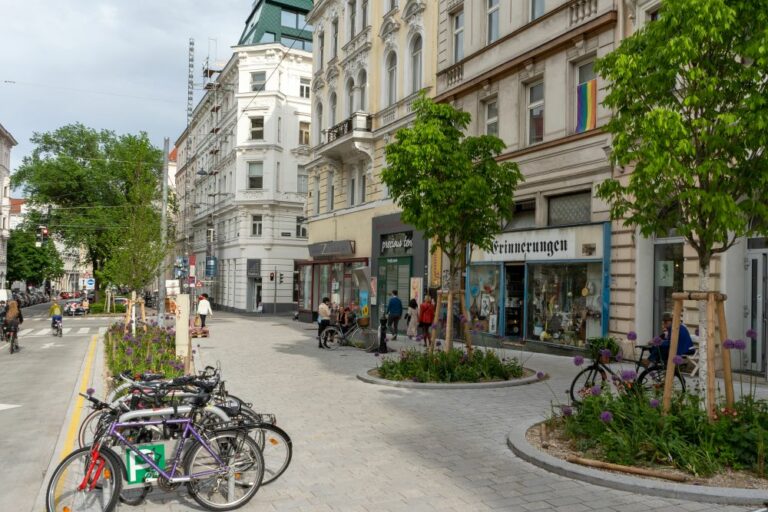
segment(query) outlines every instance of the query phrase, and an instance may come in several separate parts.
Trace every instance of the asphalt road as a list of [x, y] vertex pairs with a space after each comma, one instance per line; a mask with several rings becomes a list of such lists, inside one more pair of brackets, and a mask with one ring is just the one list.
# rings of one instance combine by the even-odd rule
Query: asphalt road
[[32, 509], [46, 471], [53, 457], [61, 458], [61, 454], [54, 454], [56, 446], [89, 345], [94, 336], [102, 332], [113, 319], [101, 317], [64, 317], [63, 337], [52, 337], [48, 313], [49, 303], [23, 308], [24, 322], [20, 328], [20, 351], [10, 355], [7, 343], [0, 343], [0, 462], [0, 510], [28, 511]]

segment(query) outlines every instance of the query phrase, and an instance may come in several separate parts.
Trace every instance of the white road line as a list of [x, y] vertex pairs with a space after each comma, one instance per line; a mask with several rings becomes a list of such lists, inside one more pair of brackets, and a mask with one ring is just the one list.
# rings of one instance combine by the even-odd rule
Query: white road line
[[105, 334], [107, 332], [108, 328], [106, 327], [99, 327], [98, 330], [98, 334], [101, 335]]
[[5, 404], [0, 404], [0, 411], [10, 409], [21, 407], [21, 405]]
[[77, 334], [85, 334], [89, 333], [90, 329], [89, 327], [84, 327], [79, 329]]
[[66, 334], [70, 332], [72, 329], [73, 328], [65, 327], [67, 328], [62, 328], [62, 334]]
[[33, 329], [23, 329], [25, 330], [21, 330], [18, 334], [19, 337], [22, 337], [30, 334], [35, 330]]
[[[42, 329], [39, 331], [38, 331], [36, 335], [39, 336], [48, 335], [52, 334], [52, 330], [49, 328], [45, 328], [47, 329]], [[31, 335], [34, 336], [35, 336], [35, 334]]]

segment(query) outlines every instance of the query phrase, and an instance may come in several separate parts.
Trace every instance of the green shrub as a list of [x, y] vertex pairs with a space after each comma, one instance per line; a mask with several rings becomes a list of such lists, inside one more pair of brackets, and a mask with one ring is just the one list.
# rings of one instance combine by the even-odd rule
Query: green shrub
[[[100, 313], [104, 313], [106, 309], [104, 300], [99, 302], [93, 303], [90, 306], [90, 313], [96, 314]], [[122, 313], [124, 314], [126, 310], [125, 305], [119, 304], [115, 304], [114, 307], [110, 308], [110, 313]]]
[[398, 359], [384, 359], [378, 367], [379, 375], [383, 378], [391, 380], [412, 380], [416, 382], [477, 382], [497, 380], [507, 380], [511, 378], [520, 378], [523, 374], [523, 368], [516, 358], [499, 358], [495, 351], [475, 349], [470, 355], [460, 348], [455, 348], [449, 351], [423, 352], [417, 349], [402, 350]]
[[605, 389], [597, 396], [589, 396], [584, 399], [576, 414], [565, 417], [565, 432], [578, 449], [610, 462], [633, 465], [659, 463], [673, 466], [698, 476], [710, 476], [725, 467], [751, 470], [765, 477], [766, 447], [768, 443], [768, 402], [748, 396], [742, 397], [731, 410], [719, 406], [716, 420], [709, 422], [701, 398], [695, 394], [679, 394], [674, 397], [668, 415], [662, 415], [659, 397], [649, 395], [641, 390], [614, 394]]
[[175, 333], [173, 329], [164, 329], [157, 326], [147, 326], [146, 333], [142, 327], [137, 328], [136, 337], [125, 333], [125, 325], [119, 322], [112, 325], [104, 335], [105, 349], [107, 360], [107, 368], [112, 376], [128, 370], [134, 374], [150, 371], [164, 374], [168, 377], [176, 377], [184, 374], [184, 365], [182, 360], [175, 355]]

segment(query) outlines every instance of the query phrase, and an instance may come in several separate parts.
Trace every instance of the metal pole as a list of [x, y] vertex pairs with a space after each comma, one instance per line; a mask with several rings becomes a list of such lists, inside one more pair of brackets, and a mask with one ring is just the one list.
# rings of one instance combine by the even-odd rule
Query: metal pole
[[274, 279], [273, 284], [274, 282], [274, 291], [273, 310], [273, 314], [277, 314], [277, 286], [279, 278], [278, 275], [278, 268], [279, 267], [275, 266]]
[[[165, 253], [167, 242], [167, 214], [168, 192], [168, 171], [170, 144], [169, 139], [167, 136], [164, 140], [163, 159], [162, 186], [162, 200], [161, 223], [161, 246]], [[165, 264], [165, 255], [158, 273], [158, 325], [165, 326], [165, 297], [166, 295], [164, 274]]]

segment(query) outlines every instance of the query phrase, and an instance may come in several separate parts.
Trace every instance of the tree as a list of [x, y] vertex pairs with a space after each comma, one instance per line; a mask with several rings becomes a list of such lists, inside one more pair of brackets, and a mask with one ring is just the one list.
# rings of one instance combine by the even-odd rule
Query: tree
[[[658, 19], [622, 42], [619, 48], [597, 62], [596, 69], [610, 84], [605, 104], [614, 110], [614, 116], [606, 128], [613, 136], [613, 159], [622, 166], [633, 165], [634, 169], [628, 180], [609, 179], [598, 188], [598, 195], [610, 203], [612, 217], [638, 228], [644, 236], [669, 233], [673, 230], [688, 242], [698, 255], [700, 284], [702, 290], [708, 291], [711, 257], [732, 247], [738, 238], [764, 232], [768, 226], [768, 161], [765, 154], [768, 141], [768, 11], [762, 3], [749, 0], [665, 0]], [[705, 303], [699, 303], [699, 327], [702, 339], [706, 339]]]
[[11, 231], [7, 246], [7, 259], [8, 263], [7, 278], [9, 282], [22, 281], [34, 285], [40, 285], [47, 279], [55, 279], [64, 276], [64, 264], [53, 242], [49, 240], [40, 247], [36, 247], [36, 233], [34, 227], [25, 226]]
[[449, 261], [450, 279], [446, 333], [446, 348], [450, 350], [452, 331], [452, 308], [457, 278], [468, 263], [467, 256], [472, 246], [490, 251], [495, 234], [501, 231], [502, 221], [511, 218], [514, 204], [513, 194], [522, 176], [516, 164], [511, 162], [499, 163], [495, 159], [505, 148], [504, 142], [496, 136], [464, 136], [471, 119], [470, 114], [458, 110], [447, 104], [437, 104], [423, 95], [414, 102], [416, 117], [412, 127], [402, 128], [395, 135], [396, 141], [386, 147], [387, 167], [381, 175], [394, 201], [402, 210], [402, 220], [422, 231], [427, 239], [434, 240], [432, 250], [439, 248]]
[[[31, 205], [43, 208], [52, 207], [49, 222], [51, 231], [61, 237], [69, 247], [84, 247], [97, 277], [111, 279], [116, 277], [117, 262], [110, 265], [111, 272], [104, 273], [108, 260], [115, 259], [127, 266], [141, 266], [156, 259], [154, 252], [159, 248], [146, 235], [140, 236], [135, 232], [137, 218], [148, 227], [154, 213], [159, 219], [159, 188], [161, 176], [162, 152], [150, 143], [146, 134], [118, 136], [107, 130], [96, 131], [79, 123], [62, 127], [50, 133], [34, 134], [32, 141], [36, 146], [31, 156], [26, 158], [13, 177], [13, 185], [22, 187]], [[131, 279], [132, 282], [146, 284], [144, 279]], [[159, 225], [156, 236], [160, 241]]]

